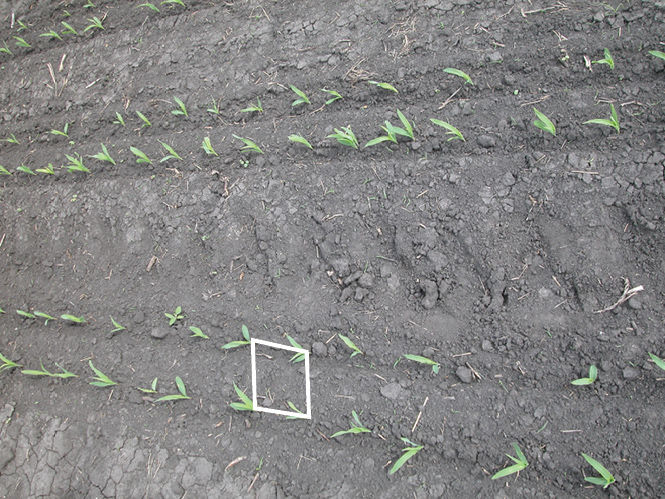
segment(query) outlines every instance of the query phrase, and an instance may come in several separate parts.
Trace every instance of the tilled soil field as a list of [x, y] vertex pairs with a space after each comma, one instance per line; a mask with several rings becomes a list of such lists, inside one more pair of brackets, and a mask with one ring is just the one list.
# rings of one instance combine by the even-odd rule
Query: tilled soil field
[[[661, 497], [665, 495], [665, 406], [664, 319], [665, 3], [660, 0], [593, 2], [443, 0], [342, 2], [172, 1], [167, 2], [0, 0], [0, 363], [0, 497], [263, 497]], [[255, 351], [257, 408], [307, 412], [306, 362], [311, 386], [311, 420], [241, 409], [240, 390], [252, 398], [252, 362], [247, 337], [306, 348], [307, 361], [262, 344]], [[552, 124], [551, 134], [534, 125], [537, 110]], [[604, 486], [585, 453], [607, 469]], [[494, 474], [513, 464], [521, 471], [493, 480]]]

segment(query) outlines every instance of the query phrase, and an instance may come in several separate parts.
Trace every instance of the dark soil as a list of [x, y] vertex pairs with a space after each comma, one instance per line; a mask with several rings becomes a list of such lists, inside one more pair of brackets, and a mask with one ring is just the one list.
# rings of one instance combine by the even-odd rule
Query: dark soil
[[[647, 355], [665, 356], [663, 332], [665, 64], [647, 51], [664, 50], [665, 5], [661, 0], [592, 2], [450, 0], [341, 2], [185, 1], [186, 7], [158, 3], [159, 12], [124, 1], [0, 1], [0, 37], [12, 54], [0, 53], [0, 136], [18, 140], [0, 142], [0, 162], [11, 174], [0, 179], [0, 353], [24, 366], [0, 372], [0, 497], [603, 497], [665, 497], [665, 375]], [[250, 348], [221, 349], [229, 341], [240, 340], [243, 323], [253, 337], [288, 345], [287, 334], [311, 351], [312, 419], [233, 411], [234, 384], [251, 395]], [[285, 410], [289, 401], [304, 412], [303, 365], [277, 350], [258, 360], [260, 404]], [[398, 126], [397, 108], [414, 124], [415, 138], [363, 148], [387, 120]], [[599, 459], [617, 480], [606, 491], [583, 480], [596, 474], [580, 453]], [[490, 477], [510, 462], [517, 441], [530, 463], [520, 474], [492, 481]], [[84, 316], [85, 325], [22, 318], [15, 310]], [[392, 476], [388, 472], [405, 447], [402, 436], [425, 447]], [[53, 373], [62, 365], [80, 378], [59, 379], [21, 374], [41, 363]], [[534, 105], [557, 125], [555, 138], [532, 126]], [[349, 125], [362, 146], [349, 148], [326, 136]], [[119, 384], [109, 388], [92, 387], [89, 361]], [[372, 432], [329, 437], [351, 426], [353, 409]], [[617, 109], [621, 130], [582, 122], [610, 116], [610, 102]], [[467, 140], [451, 140], [430, 118], [453, 123]], [[158, 397], [178, 393], [175, 376], [183, 379], [189, 399], [156, 403]], [[587, 375], [590, 364], [599, 367], [598, 379], [591, 386], [572, 386], [570, 381]], [[440, 372], [404, 358], [403, 354], [423, 355], [440, 363]], [[254, 140], [265, 154], [241, 152], [236, 135]], [[62, 169], [78, 152], [90, 174]], [[306, 93], [312, 103], [293, 107], [292, 84]], [[627, 284], [644, 289], [611, 310]], [[55, 40], [39, 34], [64, 30], [62, 20], [78, 31]], [[183, 160], [158, 161], [166, 155], [160, 141], [171, 145]], [[475, 85], [442, 71], [449, 66], [469, 73]], [[102, 143], [117, 164], [92, 159]], [[16, 168], [42, 169], [52, 162], [54, 174], [29, 175]], [[166, 315], [180, 305], [185, 317], [169, 327]], [[175, 96], [185, 102], [189, 117], [173, 115]], [[364, 354], [354, 356], [337, 334], [347, 335]], [[308, 139], [314, 150], [286, 139], [297, 132]], [[130, 146], [143, 151], [154, 164], [137, 163]], [[337, 90], [344, 98], [328, 104], [323, 88]], [[584, 62], [601, 60], [606, 47], [617, 65]], [[218, 155], [207, 155], [200, 145], [207, 136]], [[240, 112], [259, 98], [264, 112]], [[190, 325], [199, 327], [210, 339], [191, 338]], [[140, 392], [157, 377], [157, 394]], [[106, 28], [84, 30], [96, 16]], [[391, 82], [398, 94], [368, 83]], [[127, 329], [112, 334], [111, 316]], [[50, 133], [68, 124], [68, 137]], [[144, 127], [137, 110], [153, 124]], [[32, 47], [16, 46], [18, 36]], [[215, 100], [220, 114], [208, 112]]]

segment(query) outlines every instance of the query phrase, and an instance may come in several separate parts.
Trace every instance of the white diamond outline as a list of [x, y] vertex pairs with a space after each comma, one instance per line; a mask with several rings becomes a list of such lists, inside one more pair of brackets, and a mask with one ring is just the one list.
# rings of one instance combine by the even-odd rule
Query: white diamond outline
[[[253, 410], [257, 412], [262, 412], [275, 414], [303, 419], [311, 419], [311, 402], [310, 379], [309, 351], [305, 349], [254, 338], [250, 338], [251, 342], [250, 346], [251, 352], [252, 397]], [[272, 348], [290, 351], [303, 354], [305, 357], [305, 378], [306, 400], [306, 413], [299, 413], [294, 411], [290, 411], [268, 408], [259, 406], [257, 400], [257, 396], [256, 357], [256, 344], [267, 346]]]

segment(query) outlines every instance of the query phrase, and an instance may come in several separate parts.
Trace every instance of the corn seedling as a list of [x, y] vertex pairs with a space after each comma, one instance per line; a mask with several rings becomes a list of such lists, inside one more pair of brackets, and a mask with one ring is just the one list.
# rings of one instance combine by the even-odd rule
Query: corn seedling
[[146, 163], [152, 165], [152, 161], [146, 154], [136, 147], [130, 146], [130, 150], [136, 157], [136, 163]]
[[370, 147], [378, 144], [384, 142], [389, 141], [397, 144], [397, 138], [395, 134], [392, 129], [392, 125], [387, 121], [385, 121], [385, 126], [380, 127], [386, 132], [386, 135], [380, 136], [370, 140], [364, 146], [364, 148]]
[[355, 344], [351, 339], [344, 335], [340, 334], [338, 334], [339, 338], [346, 344], [346, 346], [352, 350], [351, 358], [359, 354], [363, 354], [363, 353]]
[[339, 143], [353, 148], [357, 150], [359, 146], [358, 141], [350, 126], [346, 127], [341, 127], [341, 129], [334, 128], [334, 133], [327, 136], [327, 138], [332, 138], [336, 139]]
[[[291, 357], [290, 362], [295, 363], [301, 362], [305, 360], [305, 354], [303, 353], [296, 353]], [[292, 346], [298, 348], [303, 349], [303, 347], [294, 339], [290, 336], [291, 335], [286, 334], [287, 339]]]
[[529, 464], [525, 456], [517, 443], [513, 441], [512, 445], [516, 453], [517, 457], [514, 457], [508, 454], [505, 455], [515, 463], [501, 470], [494, 474], [491, 478], [493, 480], [507, 476], [516, 473], [518, 473], [526, 468]]
[[21, 165], [16, 168], [17, 171], [25, 173], [31, 175], [36, 175], [28, 166], [24, 165]]
[[22, 20], [18, 19], [16, 21], [19, 27], [17, 28], [17, 32], [20, 32], [28, 29], [28, 25], [25, 24]]
[[[287, 400], [287, 405], [291, 411], [292, 411], [299, 414], [305, 414], [301, 411], [289, 400], [288, 402]], [[297, 419], [303, 419], [297, 416], [288, 416], [285, 418], [290, 420]]]
[[394, 464], [390, 470], [388, 475], [391, 475], [398, 471], [405, 463], [419, 452], [423, 447], [423, 445], [417, 445], [405, 437], [400, 438], [404, 443], [410, 445], [402, 450], [403, 454]]
[[50, 372], [44, 367], [43, 362], [40, 361], [40, 370], [27, 369], [21, 370], [22, 374], [30, 375], [35, 376], [46, 376], [50, 377], [63, 379], [75, 377], [79, 377], [77, 375], [67, 370], [61, 366], [57, 363], [54, 364], [63, 372], [58, 373], [54, 373]]
[[164, 5], [165, 4], [171, 6], [176, 5], [176, 4], [181, 6], [184, 7], [185, 7], [185, 5], [182, 0], [163, 0], [160, 5]]
[[69, 314], [63, 314], [59, 317], [63, 320], [68, 321], [74, 324], [83, 324], [86, 322], [84, 318], [85, 317], [80, 317]]
[[64, 166], [70, 172], [81, 172], [90, 173], [90, 170], [84, 166], [81, 156], [77, 153], [75, 153], [75, 156], [65, 154], [65, 156], [70, 163]]
[[213, 98], [212, 101], [211, 107], [206, 109], [206, 111], [212, 114], [219, 115], [220, 113], [220, 111], [217, 102]]
[[455, 127], [449, 123], [438, 119], [430, 118], [430, 121], [434, 124], [443, 128], [446, 130], [446, 135], [452, 135], [446, 141], [459, 140], [465, 141], [465, 139], [460, 131]]
[[590, 465], [602, 476], [600, 477], [589, 477], [585, 476], [585, 481], [586, 481], [595, 485], [599, 485], [606, 489], [610, 485], [615, 482], [614, 476], [598, 461], [586, 454], [582, 452], [582, 456], [587, 462]]
[[66, 17], [71, 17], [71, 13], [68, 10], [64, 9], [63, 8], [62, 15], [63, 17], [68, 18]]
[[147, 2], [137, 6], [137, 8], [143, 7], [147, 7], [154, 11], [159, 13], [160, 12], [159, 8], [154, 5], [153, 3]]
[[218, 156], [218, 154], [213, 148], [209, 137], [204, 137], [203, 141], [202, 142], [202, 147], [206, 154], [211, 155]]
[[11, 175], [11, 171], [10, 173], [4, 166], [0, 165], [0, 175]]
[[474, 84], [472, 80], [468, 74], [458, 69], [449, 67], [450, 68], [447, 68], [443, 69], [444, 72], [457, 76], [465, 80], [465, 84], [470, 84], [473, 86]]
[[534, 126], [544, 131], [549, 133], [554, 136], [556, 136], [556, 131], [555, 126], [549, 118], [544, 114], [539, 111], [534, 107], [533, 110], [537, 118], [533, 122]]
[[290, 141], [302, 144], [309, 148], [309, 149], [313, 149], [312, 145], [309, 142], [309, 141], [299, 134], [292, 134], [288, 137], [289, 141]]
[[193, 334], [189, 336], [192, 337], [198, 337], [204, 339], [210, 339], [208, 338], [210, 337], [203, 333], [201, 329], [197, 327], [193, 326], [190, 326], [189, 329]]
[[89, 360], [89, 366], [96, 375], [91, 378], [95, 381], [89, 382], [90, 385], [102, 388], [117, 385], [117, 382], [113, 381], [106, 375], [94, 366], [91, 360]]
[[440, 368], [440, 364], [426, 357], [418, 355], [408, 354], [404, 354], [403, 357], [409, 360], [411, 360], [422, 364], [431, 366], [434, 374], [438, 373]]
[[136, 388], [140, 391], [144, 393], [149, 393], [154, 394], [152, 393], [157, 393], [157, 383], [158, 379], [157, 377], [152, 380], [151, 386], [149, 389], [138, 387]]
[[48, 165], [44, 167], [40, 168], [37, 168], [35, 171], [38, 173], [46, 174], [50, 175], [54, 175], [55, 173], [52, 163], [48, 163]]
[[325, 102], [325, 105], [328, 105], [334, 102], [343, 98], [337, 91], [333, 90], [323, 89], [319, 89], [323, 92], [327, 93], [332, 96], [332, 97]]
[[241, 109], [241, 112], [263, 112], [263, 108], [260, 100], [257, 96], [257, 104], [255, 105], [250, 105], [247, 107], [243, 109]]
[[173, 159], [182, 160], [182, 157], [177, 153], [175, 151], [171, 146], [161, 141], [159, 141], [162, 146], [167, 152], [168, 154], [162, 158], [161, 158], [159, 162], [161, 163], [168, 160]]
[[56, 318], [51, 316], [50, 315], [39, 311], [35, 311], [34, 314], [35, 317], [37, 317], [45, 319], [44, 325], [47, 325], [49, 320], [56, 320]]
[[3, 141], [6, 142], [15, 144], [19, 145], [20, 143], [17, 139], [15, 135], [13, 133], [8, 137], [4, 138]]
[[4, 314], [5, 312], [1, 307], [0, 310], [0, 314]]
[[94, 155], [89, 156], [100, 161], [105, 161], [110, 163], [114, 165], [116, 165], [116, 164], [115, 160], [111, 157], [105, 145], [104, 144], [100, 144], [102, 149], [102, 151]]
[[60, 40], [62, 41], [62, 37], [56, 31], [52, 30], [48, 31], [50, 32], [46, 32], [39, 35], [41, 37], [45, 37]]
[[571, 384], [579, 386], [589, 385], [595, 382], [597, 378], [597, 368], [594, 364], [589, 367], [589, 373], [588, 377], [579, 378], [572, 381], [571, 380]]
[[151, 125], [151, 123], [145, 115], [139, 111], [136, 111], [136, 115], [143, 121], [142, 129], [144, 127], [150, 127]]
[[254, 411], [252, 400], [234, 383], [234, 388], [237, 395], [240, 399], [240, 402], [234, 402], [230, 403], [230, 407], [235, 410], [240, 411]]
[[95, 4], [91, 1], [93, 0], [87, 0], [87, 2], [84, 6], [83, 4], [83, 8], [94, 8], [95, 6]]
[[111, 321], [114, 327], [110, 332], [112, 334], [128, 329], [124, 326], [123, 326], [116, 321], [114, 320], [112, 316], [110, 316]]
[[249, 332], [247, 326], [243, 324], [241, 328], [244, 340], [240, 340], [232, 341], [222, 346], [223, 349], [231, 349], [250, 344], [251, 343], [250, 338]]
[[65, 136], [63, 137], [69, 138], [68, 133], [69, 123], [66, 123], [62, 131], [55, 129], [53, 129], [49, 132], [54, 135]]
[[238, 136], [234, 134], [233, 137], [238, 140], [242, 141], [245, 145], [239, 150], [244, 151], [252, 151], [256, 152], [260, 154], [263, 154], [263, 152], [255, 142], [254, 142], [250, 139]]
[[17, 47], [31, 48], [31, 45], [21, 37], [15, 36], [12, 37], [17, 41], [15, 43]]
[[652, 50], [648, 52], [648, 53], [653, 56], [662, 59], [664, 62], [665, 60], [665, 52], [660, 51], [656, 50]]
[[10, 49], [8, 47], [6, 43], [7, 42], [3, 42], [4, 47], [0, 47], [0, 53], [4, 53], [10, 55], [12, 55], [12, 53]]
[[23, 367], [23, 366], [16, 363], [16, 362], [12, 361], [6, 357], [1, 353], [0, 354], [0, 361], [2, 361], [2, 364], [0, 364], [0, 373], [1, 371], [10, 369]]
[[594, 61], [592, 61], [592, 64], [607, 64], [611, 70], [613, 70], [615, 66], [615, 64], [610, 52], [606, 47], [604, 50], [604, 57], [605, 58]]
[[37, 317], [32, 313], [17, 309], [16, 312], [19, 316], [29, 319], [34, 319]]
[[118, 112], [115, 113], [116, 118], [113, 122], [113, 124], [119, 124], [124, 127], [125, 126], [125, 122], [123, 116]]
[[171, 401], [176, 400], [190, 399], [191, 397], [187, 396], [186, 389], [184, 383], [180, 377], [176, 375], [175, 379], [175, 383], [178, 389], [179, 393], [177, 394], [173, 394], [160, 397], [155, 402]]
[[96, 17], [89, 18], [88, 20], [91, 24], [88, 25], [83, 31], [84, 33], [92, 29], [95, 29], [104, 30], [104, 28], [100, 19], [95, 16]]
[[399, 93], [397, 89], [392, 85], [388, 83], [384, 82], [373, 81], [369, 80], [368, 83], [376, 86], [383, 89], [395, 92], [395, 93]]
[[651, 359], [660, 369], [665, 371], [665, 360], [660, 358], [654, 354], [653, 353], [649, 353], [649, 355]]
[[610, 119], [594, 119], [586, 121], [582, 124], [597, 124], [611, 127], [615, 129], [620, 134], [620, 126], [618, 120], [618, 116], [615, 108], [613, 104], [610, 104], [611, 108], [611, 114]]
[[68, 34], [73, 34], [74, 36], [78, 36], [78, 32], [69, 24], [66, 22], [62, 21], [61, 24], [65, 29], [61, 33], [65, 35]]
[[310, 100], [309, 99], [306, 94], [299, 89], [293, 85], [290, 85], [290, 89], [299, 97], [291, 103], [292, 107], [302, 104], [306, 103], [307, 104], [311, 104]]
[[330, 438], [335, 438], [342, 435], [349, 434], [368, 433], [372, 431], [367, 428], [361, 423], [357, 414], [355, 410], [352, 410], [352, 414], [351, 427], [348, 429], [339, 431], [333, 434]]
[[169, 326], [173, 326], [178, 320], [181, 320], [185, 318], [185, 316], [182, 312], [182, 308], [179, 306], [177, 306], [173, 314], [166, 313], [164, 314], [169, 320]]
[[186, 107], [183, 101], [177, 97], [172, 98], [177, 105], [178, 105], [178, 109], [171, 110], [171, 114], [178, 116], [183, 116], [188, 117], [188, 115]]

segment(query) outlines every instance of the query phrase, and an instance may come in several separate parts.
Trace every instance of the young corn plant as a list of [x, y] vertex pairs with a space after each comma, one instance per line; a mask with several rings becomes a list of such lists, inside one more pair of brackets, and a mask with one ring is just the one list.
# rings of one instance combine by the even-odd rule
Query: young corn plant
[[242, 334], [244, 340], [238, 340], [232, 341], [222, 346], [222, 349], [231, 349], [247, 345], [251, 343], [249, 332], [247, 326], [243, 324], [241, 328]]
[[7, 46], [6, 42], [3, 42], [4, 47], [0, 47], [0, 53], [4, 53], [8, 55], [12, 55], [12, 53], [8, 46]]
[[611, 70], [613, 70], [615, 66], [615, 64], [610, 52], [606, 47], [604, 50], [604, 57], [605, 58], [594, 61], [592, 61], [592, 64], [607, 64]]
[[136, 157], [136, 163], [140, 164], [144, 163], [152, 165], [153, 164], [151, 159], [142, 151], [134, 146], [130, 146], [130, 150]]
[[44, 376], [63, 379], [75, 377], [79, 376], [67, 370], [61, 366], [57, 363], [54, 364], [62, 371], [58, 373], [53, 373], [49, 371], [44, 367], [43, 362], [40, 361], [40, 369], [25, 369], [20, 372], [23, 374], [35, 376]]
[[171, 159], [174, 159], [182, 161], [182, 157], [169, 145], [164, 142], [160, 141], [159, 142], [166, 151], [168, 153], [162, 158], [161, 158], [159, 162], [161, 163], [167, 161]]
[[137, 6], [137, 8], [144, 7], [150, 8], [152, 10], [159, 13], [160, 12], [159, 8], [152, 3], [148, 2], [144, 3], [143, 3]]
[[95, 16], [96, 17], [89, 18], [88, 21], [90, 23], [83, 31], [84, 33], [88, 31], [93, 29], [104, 30], [104, 28], [101, 20]]
[[352, 350], [352, 352], [350, 356], [350, 358], [352, 358], [356, 355], [360, 354], [362, 355], [363, 353], [355, 344], [351, 339], [344, 335], [340, 334], [338, 334], [339, 338], [343, 341], [348, 348]]
[[313, 148], [309, 141], [299, 134], [292, 134], [288, 136], [288, 140], [293, 142], [302, 144], [309, 148], [310, 150], [313, 149]]
[[152, 394], [157, 393], [157, 384], [158, 378], [156, 377], [152, 380], [151, 387], [147, 389], [141, 387], [137, 387], [138, 390], [144, 393]]
[[359, 144], [357, 139], [350, 126], [349, 127], [334, 128], [334, 133], [327, 136], [327, 138], [334, 138], [340, 143], [358, 150]]
[[357, 414], [355, 410], [352, 410], [352, 414], [351, 427], [348, 429], [339, 431], [333, 434], [330, 438], [335, 438], [342, 435], [349, 434], [367, 433], [371, 433], [371, 430], [367, 428], [361, 423]]
[[118, 124], [124, 127], [125, 126], [125, 122], [123, 116], [118, 112], [115, 113], [116, 118], [113, 122], [113, 124]]
[[237, 395], [240, 399], [240, 402], [233, 402], [229, 404], [231, 408], [237, 411], [253, 411], [254, 409], [252, 401], [234, 382], [234, 389]]
[[89, 382], [90, 385], [102, 388], [117, 385], [117, 382], [113, 381], [106, 375], [94, 366], [91, 360], [89, 360], [89, 366], [95, 374], [92, 378], [94, 380], [91, 382]]
[[374, 81], [371, 80], [367, 82], [382, 89], [392, 91], [392, 92], [399, 93], [397, 89], [392, 85], [390, 83]]
[[462, 78], [465, 82], [465, 84], [469, 84], [473, 86], [474, 86], [474, 84], [470, 76], [466, 73], [458, 69], [449, 67], [450, 68], [447, 68], [443, 69], [444, 72]]
[[46, 32], [39, 35], [40, 37], [44, 37], [48, 38], [55, 39], [62, 41], [63, 40], [59, 33], [53, 30], [48, 31], [50, 32]]
[[304, 104], [311, 104], [310, 100], [309, 99], [306, 94], [299, 89], [293, 85], [290, 85], [290, 89], [299, 97], [291, 103], [292, 107], [299, 106], [297, 105]]
[[13, 36], [13, 38], [17, 41], [15, 42], [16, 46], [26, 48], [31, 48], [31, 45], [21, 37], [17, 36]]
[[430, 118], [430, 121], [434, 124], [443, 128], [446, 130], [446, 135], [451, 135], [446, 141], [458, 140], [465, 141], [463, 134], [455, 127], [449, 123], [438, 119]]
[[12, 132], [9, 136], [1, 140], [5, 141], [4, 142], [12, 143], [17, 145], [21, 144], [20, 143]]
[[209, 335], [208, 337], [205, 333], [203, 333], [201, 329], [195, 326], [190, 326], [189, 329], [193, 334], [189, 336], [192, 337], [198, 337], [204, 339], [209, 339]]
[[381, 127], [386, 134], [372, 139], [366, 143], [363, 147], [365, 148], [369, 147], [385, 142], [389, 141], [397, 144], [397, 137], [393, 130], [392, 131], [393, 126], [387, 121], [385, 121], [385, 126]]
[[143, 123], [141, 128], [148, 127], [152, 126], [151, 125], [151, 123], [149, 120], [144, 114], [139, 111], [136, 111], [136, 115], [141, 119]]
[[46, 313], [38, 311], [34, 311], [34, 316], [37, 317], [41, 318], [45, 320], [44, 325], [48, 325], [49, 320], [56, 320], [56, 318]]
[[103, 143], [99, 145], [101, 145], [102, 151], [94, 155], [89, 156], [97, 160], [111, 163], [112, 165], [116, 165], [116, 164], [115, 160], [111, 157], [105, 145]]
[[589, 367], [589, 372], [588, 377], [584, 377], [573, 380], [571, 384], [578, 386], [592, 385], [596, 381], [597, 377], [597, 368], [594, 364]]
[[8, 370], [10, 369], [23, 367], [23, 366], [13, 361], [12, 361], [6, 357], [1, 353], [0, 354], [0, 360], [3, 364], [0, 364], [0, 373], [4, 370]]
[[21, 165], [16, 168], [17, 171], [25, 173], [29, 175], [36, 175], [36, 173], [31, 170], [28, 166], [24, 165]]
[[177, 306], [173, 313], [171, 314], [167, 313], [163, 314], [169, 319], [169, 326], [172, 326], [176, 324], [176, 322], [185, 318], [185, 316], [182, 312], [182, 310], [181, 306]]
[[34, 314], [29, 312], [18, 309], [16, 311], [17, 315], [18, 315], [27, 319], [35, 319], [36, 317]]
[[512, 460], [514, 464], [506, 467], [494, 474], [491, 478], [493, 480], [507, 476], [512, 475], [510, 474], [518, 473], [526, 468], [529, 464], [524, 454], [517, 443], [518, 442], [513, 442], [512, 445], [516, 453], [517, 457], [514, 457], [508, 454], [505, 455]]
[[95, 6], [95, 4], [91, 1], [93, 0], [87, 0], [86, 4], [82, 6], [84, 7], [82, 8], [94, 8]]
[[166, 5], [170, 7], [172, 7], [176, 5], [182, 6], [184, 9], [185, 5], [182, 0], [164, 0], [159, 4], [162, 5]]
[[0, 314], [4, 314], [5, 312], [1, 307], [0, 310]]
[[48, 163], [45, 167], [38, 168], [35, 170], [38, 174], [39, 173], [50, 175], [54, 175], [55, 173], [54, 168], [52, 163]]
[[28, 29], [28, 25], [25, 24], [22, 20], [18, 19], [17, 18], [16, 22], [18, 25], [17, 32], [20, 32]]
[[595, 485], [600, 485], [605, 489], [616, 481], [614, 476], [597, 460], [582, 452], [582, 456], [586, 461], [586, 462], [594, 468], [602, 477], [589, 477], [585, 476], [585, 481], [586, 481]]
[[[301, 362], [305, 360], [305, 354], [303, 353], [296, 353], [291, 357], [290, 362], [295, 363]], [[286, 334], [287, 339], [291, 345], [291, 346], [302, 349], [304, 348], [294, 339], [290, 336], [291, 335]]]
[[610, 119], [592, 119], [584, 122], [583, 124], [596, 124], [611, 127], [615, 129], [617, 133], [620, 133], [620, 127], [618, 119], [618, 115], [615, 108], [613, 104], [610, 103], [611, 113]]
[[71, 34], [75, 36], [78, 36], [79, 34], [71, 25], [64, 21], [62, 21], [61, 24], [65, 29], [62, 32], [63, 35]]
[[341, 94], [334, 90], [330, 90], [323, 88], [325, 89], [320, 89], [321, 91], [326, 93], [330, 95], [331, 97], [325, 103], [325, 105], [329, 105], [334, 102], [343, 98]]
[[90, 173], [90, 170], [84, 166], [83, 161], [81, 157], [78, 153], [75, 153], [75, 156], [65, 154], [65, 156], [69, 162], [68, 164], [64, 166], [69, 172], [79, 172]]
[[409, 360], [411, 360], [422, 364], [431, 366], [432, 370], [434, 374], [438, 374], [440, 368], [440, 364], [426, 357], [418, 355], [408, 354], [403, 354], [403, 357]]
[[[288, 402], [287, 400], [287, 407], [292, 411], [299, 414], [305, 414], [301, 411], [289, 400]], [[295, 419], [303, 419], [297, 416], [286, 416], [286, 419], [292, 420]]]
[[203, 141], [201, 146], [205, 152], [209, 155], [218, 156], [218, 154], [214, 149], [212, 145], [209, 137], [204, 137]]
[[539, 111], [534, 107], [533, 110], [537, 118], [533, 122], [534, 126], [546, 132], [551, 134], [552, 136], [556, 136], [556, 131], [555, 126], [552, 122], [546, 115]]
[[85, 318], [81, 316], [82, 317], [72, 315], [70, 314], [62, 314], [60, 317], [61, 319], [69, 322], [73, 324], [78, 325], [85, 324], [86, 322]]
[[234, 138], [243, 142], [244, 146], [239, 149], [244, 152], [246, 151], [250, 152], [253, 151], [263, 155], [263, 151], [260, 148], [255, 142], [250, 139], [238, 136], [234, 134], [233, 136]]
[[216, 102], [213, 98], [212, 101], [211, 107], [206, 109], [206, 111], [212, 114], [219, 115], [220, 113], [219, 107], [217, 101]]
[[12, 175], [12, 173], [5, 167], [1, 165], [0, 166], [0, 175]]
[[418, 445], [414, 443], [405, 437], [401, 437], [401, 440], [409, 446], [402, 449], [402, 456], [397, 460], [389, 471], [389, 475], [391, 475], [398, 471], [405, 463], [423, 449], [424, 445]]
[[111, 334], [115, 334], [115, 333], [126, 330], [127, 328], [118, 323], [111, 315], [110, 317], [111, 321], [114, 328], [110, 331]]
[[650, 50], [648, 53], [653, 56], [659, 58], [664, 61], [665, 61], [665, 52], [660, 51], [656, 50]]
[[263, 112], [263, 108], [260, 100], [257, 96], [257, 101], [256, 105], [249, 105], [248, 107], [241, 109], [240, 113], [241, 112], [245, 113], [250, 112]]
[[188, 113], [185, 105], [183, 101], [177, 97], [173, 97], [174, 102], [178, 105], [178, 108], [171, 111], [171, 114], [178, 116], [183, 116], [188, 117]]
[[172, 394], [161, 397], [154, 401], [156, 402], [173, 401], [177, 400], [190, 399], [192, 398], [187, 395], [185, 384], [179, 376], [175, 376], [175, 382], [176, 386], [179, 392], [178, 394]]
[[649, 355], [651, 359], [660, 369], [665, 371], [665, 360], [661, 358], [660, 358], [654, 354], [649, 352]]

